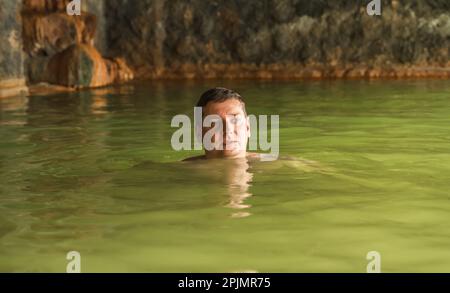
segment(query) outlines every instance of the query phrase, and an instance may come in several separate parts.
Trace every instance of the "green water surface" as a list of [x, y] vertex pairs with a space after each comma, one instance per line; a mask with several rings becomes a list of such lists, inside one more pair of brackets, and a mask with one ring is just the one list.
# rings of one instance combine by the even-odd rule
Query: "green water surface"
[[[81, 272], [366, 272], [368, 251], [380, 252], [382, 272], [450, 272], [450, 82], [444, 81], [245, 82], [147, 82], [80, 92], [4, 99], [0, 100], [0, 272], [66, 272], [66, 254], [70, 251], [81, 252]], [[250, 163], [243, 161], [179, 162], [185, 157], [202, 154], [198, 151], [175, 152], [169, 144], [174, 128], [170, 127], [172, 116], [184, 113], [192, 116], [194, 103], [205, 89], [218, 85], [234, 88], [244, 96], [249, 114], [280, 115], [280, 155], [300, 159]]]

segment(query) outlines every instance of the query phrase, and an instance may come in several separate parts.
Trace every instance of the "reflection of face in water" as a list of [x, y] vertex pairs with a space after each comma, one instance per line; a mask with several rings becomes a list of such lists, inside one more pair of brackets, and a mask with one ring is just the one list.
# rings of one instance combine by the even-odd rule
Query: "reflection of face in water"
[[244, 203], [245, 199], [251, 196], [251, 193], [249, 193], [249, 188], [251, 184], [253, 178], [253, 174], [249, 172], [249, 166], [247, 158], [241, 158], [227, 161], [225, 168], [225, 176], [227, 183], [230, 197], [230, 201], [227, 207], [242, 211], [237, 211], [232, 214], [232, 217], [245, 217], [250, 215], [250, 213], [244, 210], [252, 207], [249, 205]]
[[[115, 179], [115, 184], [130, 186], [139, 185], [144, 181], [146, 186], [161, 183], [161, 178], [166, 178], [164, 182], [167, 182], [163, 192], [175, 196], [181, 192], [188, 194], [196, 193], [195, 195], [184, 199], [190, 203], [195, 204], [195, 200], [200, 200], [204, 203], [206, 195], [215, 205], [219, 205], [233, 210], [231, 217], [245, 217], [250, 215], [249, 211], [250, 205], [245, 203], [246, 199], [252, 195], [249, 191], [250, 186], [253, 179], [253, 175], [250, 171], [251, 166], [249, 162], [250, 158], [240, 158], [236, 159], [223, 159], [201, 160], [167, 163], [143, 162], [131, 168], [136, 172], [130, 173], [128, 170], [128, 176]], [[144, 191], [145, 197], [148, 198], [147, 191]]]
[[188, 166], [204, 172], [209, 182], [216, 182], [226, 188], [229, 197], [225, 206], [235, 210], [232, 214], [232, 217], [245, 217], [251, 215], [248, 211], [251, 205], [245, 204], [245, 200], [250, 197], [249, 188], [252, 182], [253, 174], [249, 171], [250, 167], [249, 162], [247, 158], [235, 158], [237, 159], [215, 160], [208, 160], [187, 162]]

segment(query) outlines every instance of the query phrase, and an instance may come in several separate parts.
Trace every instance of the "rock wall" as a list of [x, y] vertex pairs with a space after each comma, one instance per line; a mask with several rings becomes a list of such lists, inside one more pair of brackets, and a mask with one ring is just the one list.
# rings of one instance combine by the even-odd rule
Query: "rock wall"
[[85, 7], [85, 11], [91, 14], [96, 16], [97, 28], [94, 37], [94, 42], [97, 48], [102, 55], [108, 55], [108, 51], [106, 42], [107, 28], [106, 20], [105, 15], [108, 11], [105, 11], [105, 0], [85, 0], [83, 3]]
[[368, 16], [365, 9], [370, 0], [141, 0], [82, 0], [82, 16], [69, 16], [65, 13], [68, 0], [0, 0], [0, 96], [13, 95], [26, 91], [25, 79], [31, 84], [46, 82], [74, 88], [97, 86], [130, 80], [135, 75], [142, 78], [247, 78], [280, 79], [361, 78], [450, 77], [450, 0], [382, 0], [382, 16]]
[[25, 85], [25, 81], [23, 69], [23, 60], [21, 32], [22, 29], [21, 24], [19, 11], [21, 5], [19, 1], [4, 0], [0, 0], [0, 98], [3, 97], [16, 95], [27, 91], [27, 87]]
[[450, 77], [450, 0], [412, 0], [408, 1], [382, 0], [382, 16], [369, 16], [366, 12], [366, 7], [370, 0], [216, 0], [209, 1], [199, 0], [109, 0], [105, 2], [107, 30], [107, 43], [111, 53], [124, 55], [139, 76], [155, 78], [292, 78], [427, 77]]
[[133, 78], [133, 73], [121, 58], [104, 58], [97, 48], [99, 42], [104, 52], [106, 50], [104, 42], [106, 30], [104, 26], [103, 7], [104, 2], [100, 0], [82, 0], [81, 15], [68, 15], [66, 9], [71, 0], [24, 0], [22, 12], [24, 50], [27, 55], [26, 70], [29, 83], [34, 84], [43, 82], [73, 88], [97, 87], [119, 82], [127, 81]]

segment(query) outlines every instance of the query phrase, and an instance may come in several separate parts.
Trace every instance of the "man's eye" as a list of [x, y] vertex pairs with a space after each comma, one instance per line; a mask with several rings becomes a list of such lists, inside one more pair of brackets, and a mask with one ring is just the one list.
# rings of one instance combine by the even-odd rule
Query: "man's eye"
[[230, 119], [230, 123], [235, 124], [240, 124], [242, 121], [242, 117], [233, 117]]

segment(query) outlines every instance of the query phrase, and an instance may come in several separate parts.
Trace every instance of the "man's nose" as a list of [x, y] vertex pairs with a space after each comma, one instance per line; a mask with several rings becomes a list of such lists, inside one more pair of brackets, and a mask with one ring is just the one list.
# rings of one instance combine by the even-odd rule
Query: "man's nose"
[[229, 121], [225, 120], [223, 124], [224, 129], [223, 130], [223, 136], [226, 137], [227, 137], [233, 134], [234, 129], [233, 124]]

